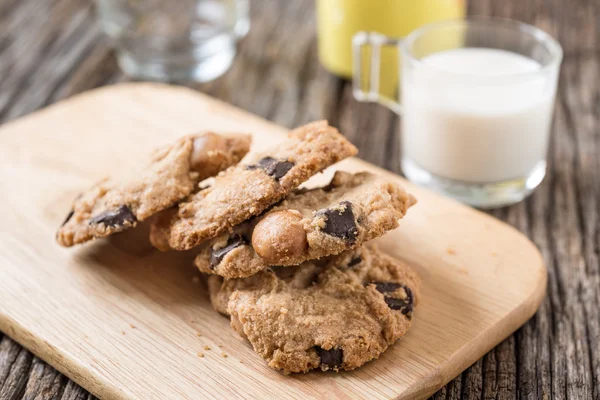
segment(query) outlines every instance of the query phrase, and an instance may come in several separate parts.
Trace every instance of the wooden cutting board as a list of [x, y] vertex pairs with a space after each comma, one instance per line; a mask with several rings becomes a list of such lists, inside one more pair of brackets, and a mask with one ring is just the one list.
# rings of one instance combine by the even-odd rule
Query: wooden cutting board
[[[475, 210], [412, 185], [397, 177], [419, 200], [398, 228], [378, 241], [384, 250], [414, 266], [423, 279], [422, 303], [417, 307], [412, 330], [377, 360], [349, 373], [314, 373], [286, 376], [270, 369], [228, 325], [228, 320], [212, 310], [204, 287], [191, 263], [192, 253], [159, 253], [148, 244], [146, 225], [117, 236], [68, 250], [54, 243], [55, 231], [67, 214], [73, 196], [106, 174], [122, 171], [154, 147], [196, 130], [243, 131], [254, 133], [254, 149], [262, 149], [282, 139], [283, 128], [186, 88], [136, 83], [103, 88], [79, 95], [0, 128], [0, 329], [98, 397], [124, 399], [275, 398], [407, 398], [428, 396], [465, 369], [531, 317], [544, 297], [547, 273], [539, 252], [528, 239], [508, 225]], [[334, 167], [350, 171], [367, 170], [395, 176], [358, 159], [349, 159]], [[331, 169], [311, 183], [325, 182], [331, 174]]]

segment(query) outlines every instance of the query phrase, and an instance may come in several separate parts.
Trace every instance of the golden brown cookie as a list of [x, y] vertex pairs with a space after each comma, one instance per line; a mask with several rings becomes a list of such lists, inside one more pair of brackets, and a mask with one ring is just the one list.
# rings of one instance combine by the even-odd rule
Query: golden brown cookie
[[104, 179], [75, 199], [71, 210], [56, 236], [58, 243], [67, 247], [125, 230], [156, 213], [172, 206], [193, 192], [200, 181], [217, 174], [228, 167], [240, 161], [249, 150], [251, 139], [249, 135], [220, 135], [210, 132], [185, 136], [172, 144], [155, 150], [149, 160], [124, 176]]
[[220, 275], [226, 278], [247, 277], [270, 266], [283, 266], [296, 265], [307, 260], [317, 259], [357, 247], [363, 243], [381, 236], [388, 231], [398, 227], [398, 221], [416, 201], [393, 180], [366, 172], [353, 174], [337, 171], [328, 187], [293, 192], [280, 203], [257, 217], [235, 227], [231, 231], [201, 245], [195, 264], [202, 272]]
[[212, 304], [217, 311], [230, 315], [232, 327], [252, 344], [255, 351], [265, 359], [270, 367], [287, 373], [308, 371], [317, 368], [324, 370], [352, 370], [377, 357], [408, 331], [420, 294], [420, 281], [417, 275], [403, 263], [378, 251], [372, 243], [318, 262], [310, 261], [294, 267], [274, 267], [247, 278], [227, 280], [215, 275], [209, 277], [209, 291]]
[[180, 204], [178, 212], [169, 218], [163, 217], [153, 225], [151, 232], [151, 242], [158, 248], [162, 250], [174, 249], [185, 250], [195, 247], [204, 241], [218, 236], [246, 220], [261, 213], [270, 206], [283, 198], [313, 175], [338, 161], [357, 153], [357, 149], [334, 128], [328, 125], [326, 121], [318, 121], [291, 131], [285, 141], [261, 154], [253, 156], [248, 163], [230, 168], [219, 175], [210, 187], [195, 194], [185, 202]]

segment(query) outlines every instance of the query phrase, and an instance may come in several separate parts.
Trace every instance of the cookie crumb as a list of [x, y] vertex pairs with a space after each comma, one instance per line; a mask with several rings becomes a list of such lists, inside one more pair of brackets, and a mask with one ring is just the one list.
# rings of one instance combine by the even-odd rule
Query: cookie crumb
[[456, 253], [456, 251], [452, 248], [447, 248], [447, 250], [446, 250], [448, 254], [453, 255], [457, 254]]
[[198, 284], [200, 280], [200, 279], [198, 276], [194, 276], [192, 279], [192, 281], [194, 284]]
[[221, 355], [223, 358], [227, 358], [229, 356], [224, 352], [222, 352]]
[[223, 345], [221, 344], [218, 345], [219, 348], [223, 348]]
[[208, 350], [206, 351], [210, 350], [210, 346], [206, 345], [203, 346], [204, 350]]
[[197, 355], [198, 357], [203, 358], [204, 357], [204, 353], [200, 352], [198, 352]]
[[121, 331], [121, 334], [124, 335], [126, 334], [125, 331]]
[[200, 337], [202, 336], [201, 332], [197, 332], [196, 334], [199, 338]]
[[130, 324], [130, 326], [132, 329], [136, 329], [136, 326], [134, 324]]

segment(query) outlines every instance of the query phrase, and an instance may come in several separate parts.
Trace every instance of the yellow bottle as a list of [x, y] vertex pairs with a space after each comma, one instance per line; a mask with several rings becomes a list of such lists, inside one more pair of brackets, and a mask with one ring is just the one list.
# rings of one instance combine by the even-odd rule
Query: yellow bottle
[[[319, 55], [320, 61], [325, 68], [336, 75], [347, 78], [352, 77], [352, 36], [358, 31], [372, 31], [381, 33], [391, 37], [402, 37], [422, 25], [439, 20], [464, 17], [466, 8], [465, 0], [317, 0], [317, 20]], [[393, 97], [397, 87], [398, 54], [396, 50], [392, 48], [384, 48], [381, 53], [380, 93], [389, 97]]]

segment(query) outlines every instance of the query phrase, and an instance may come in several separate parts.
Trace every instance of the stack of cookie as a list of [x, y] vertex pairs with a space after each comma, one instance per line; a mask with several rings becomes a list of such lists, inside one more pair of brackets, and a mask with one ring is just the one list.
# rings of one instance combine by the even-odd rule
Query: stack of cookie
[[143, 171], [126, 180], [105, 180], [75, 200], [72, 211], [56, 236], [60, 244], [69, 246], [126, 229], [158, 212], [152, 224], [150, 240], [160, 250], [191, 250], [197, 253], [195, 265], [209, 276], [208, 285], [212, 304], [217, 311], [230, 316], [232, 327], [249, 342], [271, 367], [286, 372], [304, 372], [314, 369], [351, 370], [377, 357], [408, 330], [419, 295], [419, 278], [402, 263], [378, 251], [369, 241], [396, 227], [415, 199], [393, 181], [367, 172], [354, 173], [337, 172], [327, 186], [311, 189], [298, 189], [301, 184], [330, 165], [357, 153], [356, 148], [323, 120], [292, 130], [283, 143], [263, 153], [247, 157], [244, 163], [238, 163], [248, 150], [250, 141], [246, 135], [221, 136], [211, 133], [184, 137], [175, 144], [157, 151]]

